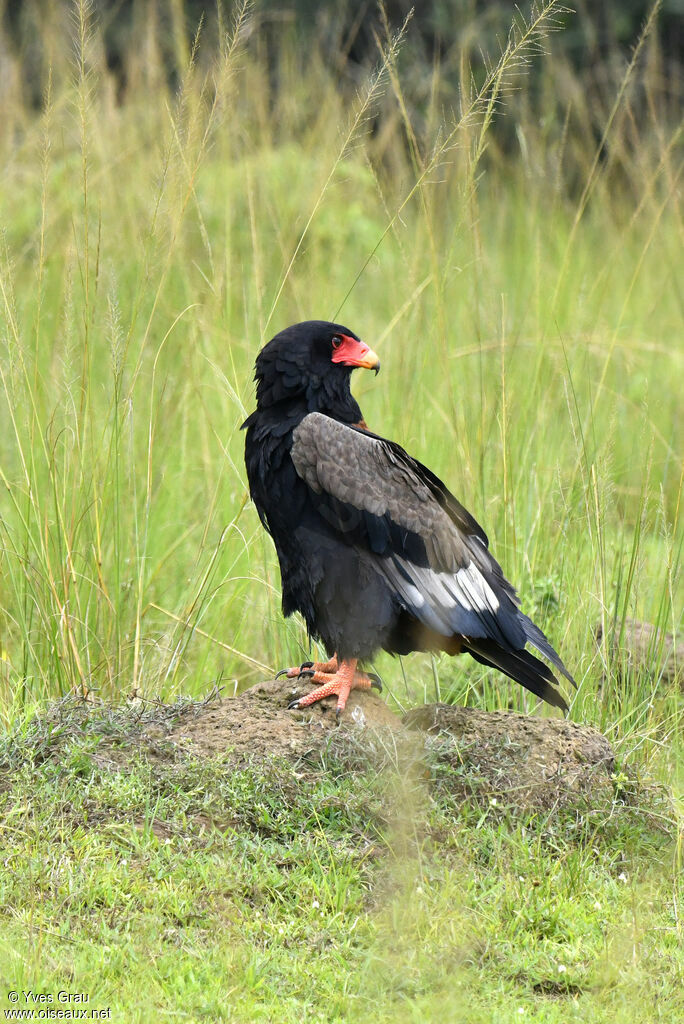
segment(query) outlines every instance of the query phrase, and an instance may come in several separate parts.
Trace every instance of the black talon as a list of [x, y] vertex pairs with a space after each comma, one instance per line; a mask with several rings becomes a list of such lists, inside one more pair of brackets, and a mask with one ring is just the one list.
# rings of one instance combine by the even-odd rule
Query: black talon
[[[311, 661], [306, 661], [300, 664], [298, 678], [300, 678], [313, 675], [313, 672], [307, 672], [306, 670], [313, 668], [315, 662]], [[283, 676], [287, 676], [290, 671], [288, 667], [277, 672], [274, 678], [277, 679]]]
[[365, 673], [371, 681], [371, 687], [376, 689], [382, 693], [383, 686], [381, 678], [377, 675], [372, 673]]
[[297, 699], [293, 701], [288, 705], [287, 709], [290, 710], [295, 709], [299, 709], [299, 698], [297, 698]]
[[299, 671], [298, 679], [311, 678], [314, 676], [314, 670], [304, 669]]

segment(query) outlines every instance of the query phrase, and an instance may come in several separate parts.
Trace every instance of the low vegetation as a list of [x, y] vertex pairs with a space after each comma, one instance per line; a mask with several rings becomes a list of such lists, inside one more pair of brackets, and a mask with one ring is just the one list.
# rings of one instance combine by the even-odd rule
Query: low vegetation
[[[151, 33], [120, 86], [104, 64], [101, 26], [84, 0], [74, 6], [73, 48], [54, 49], [40, 112], [21, 100], [20, 67], [9, 60], [0, 98], [0, 423], [0, 712], [3, 724], [0, 960], [8, 990], [89, 992], [91, 1008], [112, 1006], [112, 1020], [257, 1020], [669, 1021], [681, 1019], [682, 688], [663, 637], [681, 626], [682, 472], [681, 124], [674, 119], [678, 84], [659, 60], [656, 4], [630, 54], [607, 61], [603, 93], [587, 108], [581, 80], [564, 59], [553, 1], [517, 19], [507, 42], [470, 76], [465, 45], [442, 66], [411, 63], [411, 25], [386, 31], [377, 62], [349, 94], [324, 48], [262, 50], [258, 11], [243, 5], [224, 20], [221, 52], [203, 62], [201, 31], [172, 92]], [[355, 386], [367, 421], [431, 466], [485, 526], [498, 559], [578, 680], [570, 715], [603, 731], [618, 753], [614, 800], [600, 817], [513, 815], [500, 807], [456, 806], [404, 778], [329, 766], [303, 787], [291, 765], [226, 771], [221, 759], [149, 759], [130, 736], [139, 701], [196, 701], [216, 682], [230, 694], [310, 654], [301, 622], [282, 622], [275, 556], [247, 499], [239, 425], [252, 407], [251, 367], [260, 344], [285, 324], [310, 317], [338, 319], [366, 339], [382, 358], [382, 373]], [[394, 709], [439, 699], [488, 708], [534, 709], [506, 680], [459, 660], [377, 658]], [[56, 735], [49, 706], [70, 694], [96, 700], [91, 712]], [[631, 619], [656, 626], [647, 658], [631, 658], [624, 640]], [[97, 751], [113, 735], [124, 754], [108, 761]]]
[[184, 722], [207, 709], [187, 701], [170, 706], [90, 707], [70, 698], [3, 743], [0, 764], [5, 841], [0, 897], [11, 911], [0, 939], [0, 954], [16, 991], [87, 991], [91, 1008], [111, 1008], [111, 1019], [142, 1021], [178, 1016], [185, 1020], [268, 1021], [377, 1021], [678, 1020], [684, 1010], [679, 979], [684, 966], [678, 912], [680, 863], [673, 838], [674, 812], [667, 793], [616, 767], [611, 791], [596, 800], [523, 811], [509, 801], [468, 792], [437, 745], [420, 767], [396, 761], [391, 746], [365, 763], [355, 737], [341, 731], [322, 759], [293, 765], [283, 760], [236, 766], [230, 754], [201, 758], [159, 739], [161, 724]]

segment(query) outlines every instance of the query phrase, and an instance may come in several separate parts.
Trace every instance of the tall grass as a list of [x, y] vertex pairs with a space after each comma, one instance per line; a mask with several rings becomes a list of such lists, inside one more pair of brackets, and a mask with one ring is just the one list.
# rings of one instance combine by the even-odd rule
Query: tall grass
[[[27, 705], [75, 689], [104, 695], [198, 693], [218, 676], [240, 687], [309, 650], [301, 623], [281, 620], [275, 555], [247, 499], [239, 425], [253, 404], [251, 376], [255, 352], [276, 330], [298, 319], [336, 316], [381, 351], [383, 374], [354, 381], [367, 421], [432, 465], [483, 524], [525, 607], [550, 634], [580, 683], [572, 714], [595, 722], [632, 748], [651, 753], [681, 725], [681, 697], [659, 685], [665, 653], [660, 642], [646, 671], [616, 654], [626, 617], [637, 616], [675, 633], [681, 621], [682, 304], [676, 269], [681, 237], [681, 126], [674, 128], [650, 18], [632, 56], [614, 75], [598, 132], [579, 82], [548, 34], [561, 9], [553, 1], [518, 19], [500, 53], [471, 78], [466, 49], [424, 73], [426, 101], [418, 105], [407, 89], [411, 56], [410, 25], [388, 35], [355, 98], [347, 98], [325, 52], [308, 51], [304, 77], [293, 39], [265, 59], [254, 9], [245, 4], [224, 25], [220, 50], [205, 60], [201, 29], [192, 47], [176, 46], [180, 85], [171, 92], [151, 25], [127, 66], [128, 88], [119, 96], [104, 63], [101, 29], [83, 0], [72, 25], [53, 35], [51, 70], [41, 114], [29, 112], [16, 85], [3, 93], [0, 285], [0, 403], [2, 712], [6, 719]], [[494, 707], [525, 700], [505, 682], [459, 661], [392, 660], [377, 659], [391, 695], [401, 704], [438, 693]], [[531, 59], [541, 64], [541, 90], [530, 89], [523, 72]]]

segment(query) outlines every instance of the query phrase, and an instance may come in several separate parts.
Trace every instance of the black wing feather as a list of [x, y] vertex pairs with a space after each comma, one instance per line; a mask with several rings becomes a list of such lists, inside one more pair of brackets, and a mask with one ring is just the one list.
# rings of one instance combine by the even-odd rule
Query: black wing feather
[[490, 640], [480, 640], [475, 643], [471, 641], [464, 647], [476, 661], [488, 667], [498, 669], [553, 706], [559, 707], [566, 713], [569, 706], [552, 684], [557, 681], [546, 665], [526, 650], [511, 651], [505, 650]]
[[432, 472], [408, 455], [399, 445], [316, 412], [306, 415], [294, 431], [291, 458], [299, 477], [307, 484], [314, 508], [344, 543], [373, 553], [377, 559], [375, 563], [404, 609], [435, 633], [448, 637], [459, 635], [468, 638], [468, 648], [474, 657], [500, 669], [554, 706], [567, 707], [550, 684], [556, 681], [549, 668], [523, 649], [528, 641], [570, 679], [568, 671], [542, 632], [519, 609], [518, 595], [489, 551], [487, 536], [475, 520]]

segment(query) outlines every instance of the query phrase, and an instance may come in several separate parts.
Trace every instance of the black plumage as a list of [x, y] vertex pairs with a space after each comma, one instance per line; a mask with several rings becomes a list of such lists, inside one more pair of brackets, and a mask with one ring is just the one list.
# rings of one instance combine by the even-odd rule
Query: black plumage
[[368, 431], [350, 388], [351, 371], [357, 366], [379, 368], [377, 357], [347, 327], [322, 321], [307, 321], [282, 330], [260, 352], [256, 362], [257, 410], [242, 424], [246, 429], [245, 459], [251, 494], [261, 519], [274, 541], [280, 564], [284, 615], [300, 611], [311, 635], [321, 640], [329, 654], [345, 662], [367, 658], [381, 648], [398, 655], [417, 650], [467, 651], [480, 663], [495, 667], [553, 705], [566, 709], [566, 703], [554, 686], [556, 679], [547, 665], [524, 648], [528, 643], [572, 681], [571, 676], [543, 633], [520, 610], [517, 594], [488, 550], [488, 539], [481, 527], [435, 475], [397, 444]]

